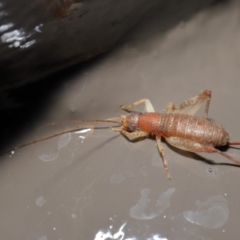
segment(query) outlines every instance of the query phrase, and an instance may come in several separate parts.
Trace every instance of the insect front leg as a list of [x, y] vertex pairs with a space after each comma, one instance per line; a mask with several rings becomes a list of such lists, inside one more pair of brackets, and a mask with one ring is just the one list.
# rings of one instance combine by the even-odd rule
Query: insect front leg
[[200, 94], [182, 103], [179, 107], [175, 107], [174, 104], [170, 103], [168, 104], [165, 112], [168, 113], [181, 113], [185, 114], [194, 115], [199, 109], [203, 104], [205, 101], [206, 103], [205, 107], [204, 118], [206, 119], [208, 118], [209, 104], [210, 106], [211, 96], [211, 91], [209, 90], [205, 90]]
[[121, 128], [111, 128], [111, 130], [115, 132], [119, 132], [124, 136], [130, 141], [136, 141], [140, 139], [148, 136], [149, 134], [143, 131], [137, 130], [133, 132], [129, 132]]
[[168, 168], [167, 160], [166, 159], [164, 149], [162, 145], [161, 144], [161, 137], [156, 136], [156, 138], [158, 149], [162, 157], [162, 158], [164, 169], [166, 173], [169, 180], [171, 180], [171, 178]]
[[145, 104], [146, 110], [148, 112], [155, 112], [155, 111], [152, 104], [149, 99], [142, 99], [140, 100], [135, 102], [129, 105], [120, 105], [120, 106], [123, 110], [130, 111], [130, 109], [131, 109], [141, 104]]

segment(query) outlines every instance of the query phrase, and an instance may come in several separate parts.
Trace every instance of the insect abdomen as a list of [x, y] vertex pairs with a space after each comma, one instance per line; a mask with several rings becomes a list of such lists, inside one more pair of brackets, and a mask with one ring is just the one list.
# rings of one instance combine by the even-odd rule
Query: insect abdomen
[[[191, 115], [185, 114], [172, 113], [174, 114], [159, 114], [154, 117], [152, 116], [151, 120], [152, 124], [148, 123], [148, 130], [152, 130], [148, 132], [150, 132], [157, 136], [162, 136], [166, 138], [169, 137], [177, 137], [190, 140], [200, 144], [216, 146], [226, 145], [229, 139], [229, 134], [225, 131], [223, 127], [207, 120], [202, 118]], [[141, 126], [141, 121], [144, 122], [145, 114], [142, 114], [139, 119], [139, 126]], [[147, 119], [150, 120], [150, 118]]]

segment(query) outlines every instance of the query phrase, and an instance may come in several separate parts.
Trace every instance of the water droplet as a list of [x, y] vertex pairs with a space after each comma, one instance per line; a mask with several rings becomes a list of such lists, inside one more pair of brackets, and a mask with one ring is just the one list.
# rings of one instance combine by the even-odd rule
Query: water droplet
[[42, 196], [40, 198], [39, 196], [36, 200], [36, 205], [40, 207], [41, 207], [46, 203], [46, 199]]
[[58, 148], [59, 150], [64, 147], [68, 145], [68, 144], [71, 140], [71, 133], [66, 133], [62, 135], [61, 136], [59, 139], [58, 144]]
[[216, 195], [218, 196], [213, 196], [208, 198], [205, 202], [196, 201], [197, 210], [193, 211], [185, 211], [183, 214], [186, 220], [190, 222], [207, 228], [214, 229], [222, 227], [226, 222], [228, 220], [229, 210], [225, 198], [220, 195]]
[[53, 160], [57, 159], [58, 155], [59, 157], [59, 152], [57, 151], [55, 152], [49, 153], [40, 155], [39, 158], [41, 160], [45, 162], [53, 161]]
[[42, 236], [37, 240], [47, 240], [47, 236]]
[[75, 214], [71, 214], [71, 216], [73, 219], [77, 218], [77, 215]]
[[167, 209], [170, 205], [170, 201], [171, 197], [176, 190], [175, 188], [170, 188], [166, 191], [159, 195], [152, 193], [150, 189], [146, 188], [142, 190], [141, 191], [141, 196], [137, 204], [130, 209], [130, 215], [132, 218], [145, 220], [150, 219], [152, 219], [163, 213], [165, 209]]

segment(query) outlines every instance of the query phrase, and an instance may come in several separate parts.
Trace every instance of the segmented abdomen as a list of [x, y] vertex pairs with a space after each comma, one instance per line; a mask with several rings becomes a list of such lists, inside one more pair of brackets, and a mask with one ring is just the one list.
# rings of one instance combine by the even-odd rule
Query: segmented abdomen
[[223, 127], [207, 120], [202, 118], [191, 115], [185, 114], [180, 114], [176, 113], [170, 114], [145, 113], [144, 113], [139, 117], [139, 123], [138, 121], [139, 128], [145, 131], [150, 132], [157, 136], [170, 137], [178, 137], [194, 141], [197, 143], [216, 146], [226, 145], [229, 139], [229, 134], [225, 131]]

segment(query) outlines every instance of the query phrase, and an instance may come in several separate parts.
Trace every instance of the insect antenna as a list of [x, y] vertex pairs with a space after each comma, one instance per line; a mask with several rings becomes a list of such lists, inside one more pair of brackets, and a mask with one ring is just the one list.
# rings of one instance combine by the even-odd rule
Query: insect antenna
[[[89, 125], [79, 125], [81, 126], [77, 126], [69, 128], [66, 129], [55, 133], [44, 136], [45, 137], [38, 138], [29, 142], [22, 144], [19, 145], [10, 150], [6, 151], [5, 152], [0, 154], [1, 155], [2, 155], [12, 150], [16, 150], [23, 147], [45, 140], [61, 135], [65, 133], [72, 132], [82, 129], [90, 128], [94, 128], [93, 127], [89, 127]], [[44, 125], [55, 125], [65, 123], [72, 123], [87, 122], [91, 124], [106, 123], [114, 123], [120, 125], [121, 125], [121, 117], [117, 117], [115, 118], [111, 118], [100, 120], [74, 120], [59, 122], [54, 122], [46, 124]]]
[[240, 145], [240, 142], [228, 142], [228, 145], [232, 146], [235, 145]]
[[93, 124], [100, 123], [115, 123], [119, 125], [121, 125], [121, 117], [117, 117], [113, 118], [92, 120], [86, 119], [88, 120], [78, 120], [80, 119], [75, 120], [71, 120], [55, 122], [50, 122], [43, 125], [44, 126], [50, 126], [64, 124], [69, 123], [73, 123], [88, 122]]

